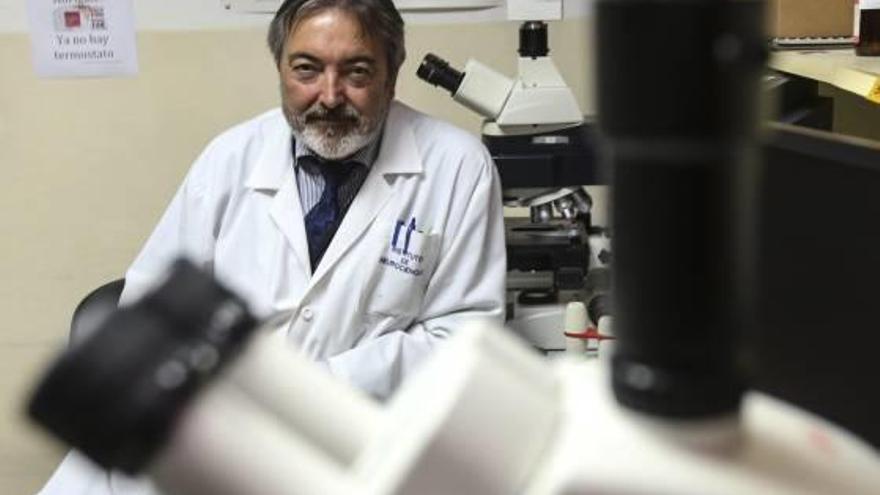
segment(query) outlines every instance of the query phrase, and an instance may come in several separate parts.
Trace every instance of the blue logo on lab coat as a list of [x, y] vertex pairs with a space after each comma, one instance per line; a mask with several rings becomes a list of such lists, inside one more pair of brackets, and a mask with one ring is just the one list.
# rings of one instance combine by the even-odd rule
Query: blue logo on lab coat
[[382, 264], [406, 274], [419, 277], [423, 272], [421, 265], [424, 259], [421, 249], [424, 234], [417, 229], [416, 218], [411, 216], [410, 221], [398, 220], [391, 234], [390, 246], [389, 251], [382, 256], [379, 261]]

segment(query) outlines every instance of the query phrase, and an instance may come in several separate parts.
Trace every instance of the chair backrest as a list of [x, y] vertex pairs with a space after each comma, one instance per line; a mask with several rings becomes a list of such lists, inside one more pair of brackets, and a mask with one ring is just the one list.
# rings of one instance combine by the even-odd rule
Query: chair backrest
[[104, 320], [108, 316], [117, 308], [120, 295], [124, 286], [124, 279], [116, 279], [97, 288], [84, 297], [74, 310], [71, 323], [69, 342], [73, 344], [80, 341], [97, 329]]

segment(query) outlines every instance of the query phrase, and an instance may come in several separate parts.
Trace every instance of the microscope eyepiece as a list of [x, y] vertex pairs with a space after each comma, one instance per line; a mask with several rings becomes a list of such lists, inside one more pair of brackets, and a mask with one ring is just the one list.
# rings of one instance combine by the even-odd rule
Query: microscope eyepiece
[[449, 66], [448, 62], [437, 56], [429, 53], [424, 58], [417, 70], [417, 76], [421, 79], [435, 86], [439, 86], [447, 90], [454, 95], [457, 91], [464, 77], [464, 74]]
[[521, 57], [532, 57], [530, 58], [544, 57], [549, 54], [548, 39], [548, 29], [546, 23], [539, 21], [529, 21], [522, 24], [519, 31], [519, 48], [518, 52]]
[[197, 393], [239, 353], [258, 325], [242, 300], [187, 261], [181, 260], [174, 264], [166, 281], [135, 304], [116, 311], [87, 339], [68, 349], [41, 380], [28, 405], [30, 417], [60, 438], [83, 452], [102, 467], [118, 469], [130, 474], [138, 473], [156, 456], [171, 434], [180, 411], [192, 402]]
[[[598, 0], [596, 4], [598, 50], [596, 54], [598, 129], [608, 170], [613, 170], [614, 264], [613, 268], [615, 353], [612, 359], [612, 387], [619, 404], [643, 413], [675, 420], [698, 420], [733, 416], [739, 412], [747, 378], [742, 359], [742, 329], [749, 324], [755, 307], [747, 295], [755, 290], [749, 279], [755, 254], [746, 246], [757, 245], [755, 222], [747, 205], [755, 200], [744, 193], [759, 192], [757, 156], [758, 89], [763, 66], [761, 59], [750, 55], [763, 46], [762, 1], [675, 2]], [[719, 39], [744, 48], [733, 55], [717, 51]], [[652, 91], [645, 95], [640, 74], [663, 74], [652, 80]], [[668, 49], [647, 55], [650, 45], [661, 38]]]

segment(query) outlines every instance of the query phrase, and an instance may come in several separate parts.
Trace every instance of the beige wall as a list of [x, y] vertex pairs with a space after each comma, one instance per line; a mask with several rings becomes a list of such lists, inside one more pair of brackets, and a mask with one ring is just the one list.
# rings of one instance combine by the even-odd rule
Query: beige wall
[[[141, 75], [128, 79], [38, 80], [32, 73], [28, 36], [17, 34], [0, 35], [0, 239], [0, 310], [5, 324], [0, 336], [0, 493], [32, 493], [43, 483], [62, 452], [19, 417], [25, 392], [50, 355], [65, 341], [72, 310], [85, 293], [105, 281], [121, 276], [168, 202], [188, 166], [207, 141], [224, 128], [277, 104], [277, 83], [260, 29], [231, 31], [145, 32], [138, 36]], [[398, 94], [404, 101], [477, 132], [480, 119], [457, 105], [442, 91], [414, 79], [415, 66], [431, 50], [460, 67], [470, 54], [512, 76], [515, 68], [516, 24], [508, 23], [477, 25], [414, 25], [408, 32], [409, 61], [403, 69]], [[589, 109], [587, 28], [581, 19], [551, 25], [552, 53], [585, 109]]]

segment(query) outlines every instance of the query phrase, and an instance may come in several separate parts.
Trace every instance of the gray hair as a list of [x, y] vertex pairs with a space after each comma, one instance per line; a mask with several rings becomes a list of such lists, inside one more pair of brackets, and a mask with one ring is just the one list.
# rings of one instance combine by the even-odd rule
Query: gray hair
[[391, 0], [286, 0], [279, 8], [269, 26], [267, 41], [277, 67], [280, 67], [284, 45], [292, 29], [302, 20], [321, 11], [336, 8], [351, 13], [357, 18], [364, 33], [372, 37], [385, 47], [388, 67], [391, 80], [395, 79], [399, 69], [405, 58], [404, 33], [404, 22], [399, 12]]

